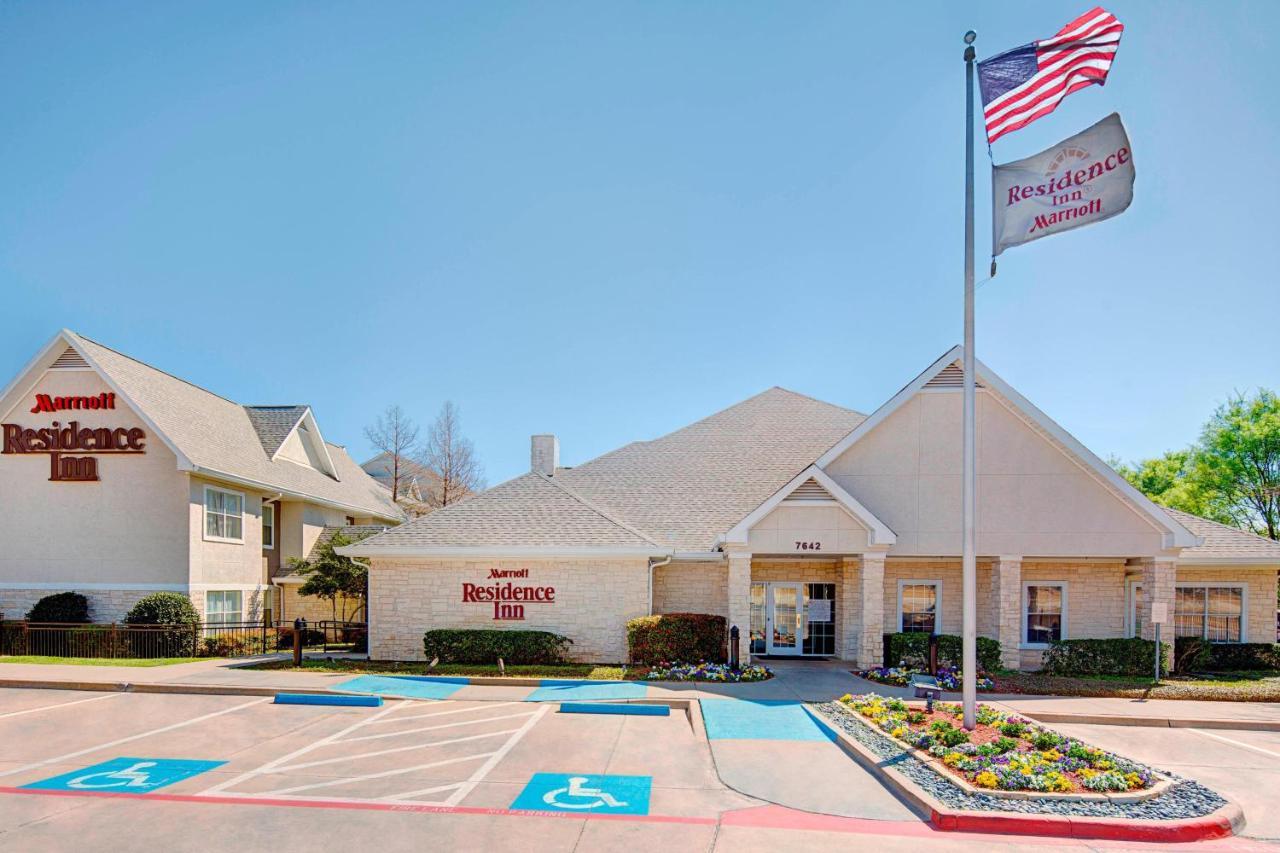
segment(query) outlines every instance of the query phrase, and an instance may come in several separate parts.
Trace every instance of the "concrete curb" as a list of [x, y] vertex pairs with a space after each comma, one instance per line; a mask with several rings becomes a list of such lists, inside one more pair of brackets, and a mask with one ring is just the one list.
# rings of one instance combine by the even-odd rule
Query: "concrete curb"
[[815, 710], [813, 716], [832, 733], [838, 746], [852, 758], [877, 777], [923, 818], [942, 831], [968, 832], [1170, 843], [1206, 840], [1228, 837], [1238, 833], [1245, 825], [1243, 810], [1232, 801], [1210, 814], [1195, 818], [1169, 821], [1050, 815], [1032, 815], [1010, 812], [957, 810], [945, 805], [892, 766], [896, 759], [881, 759]]
[[94, 682], [86, 681], [60, 681], [21, 679], [0, 679], [0, 689], [53, 689], [100, 692], [123, 692], [168, 694], [254, 696], [272, 696], [281, 692], [314, 695], [331, 695], [335, 692], [327, 689], [289, 686], [266, 687], [169, 683]]
[[1199, 719], [1066, 713], [1060, 712], [1029, 713], [1018, 710], [1018, 715], [1044, 723], [1078, 724], [1173, 728], [1229, 729], [1255, 731], [1280, 732], [1280, 720]]

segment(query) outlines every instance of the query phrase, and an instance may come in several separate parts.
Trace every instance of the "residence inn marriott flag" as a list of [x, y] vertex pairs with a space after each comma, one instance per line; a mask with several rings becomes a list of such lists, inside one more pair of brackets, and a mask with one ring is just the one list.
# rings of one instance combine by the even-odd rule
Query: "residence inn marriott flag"
[[1113, 113], [1088, 129], [1028, 158], [993, 167], [993, 257], [999, 255], [1004, 249], [1112, 217], [1126, 210], [1132, 201], [1135, 172], [1129, 140], [1118, 113]]

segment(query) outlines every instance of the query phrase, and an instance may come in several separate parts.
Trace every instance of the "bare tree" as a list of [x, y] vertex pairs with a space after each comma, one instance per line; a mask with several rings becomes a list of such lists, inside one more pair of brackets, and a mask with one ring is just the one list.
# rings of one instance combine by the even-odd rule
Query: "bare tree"
[[399, 501], [402, 496], [401, 481], [411, 455], [417, 449], [419, 428], [403, 411], [397, 403], [387, 407], [372, 426], [367, 426], [364, 431], [367, 439], [385, 458], [384, 462], [391, 477], [391, 488], [394, 500]]
[[417, 461], [439, 477], [433, 484], [432, 494], [427, 498], [433, 507], [440, 508], [457, 502], [485, 487], [482, 468], [476, 457], [472, 442], [461, 434], [459, 411], [453, 401], [446, 401], [429, 429]]

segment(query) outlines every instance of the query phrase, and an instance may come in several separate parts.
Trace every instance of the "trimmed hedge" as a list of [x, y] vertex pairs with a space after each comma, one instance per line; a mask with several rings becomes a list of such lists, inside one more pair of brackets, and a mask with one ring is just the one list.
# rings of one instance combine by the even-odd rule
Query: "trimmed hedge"
[[46, 596], [37, 601], [26, 615], [27, 622], [46, 623], [67, 623], [86, 624], [90, 622], [88, 600], [84, 595], [69, 591]]
[[134, 625], [170, 625], [173, 629], [157, 631], [155, 635], [133, 637], [134, 643], [140, 647], [136, 656], [177, 657], [195, 657], [197, 650], [196, 630], [186, 627], [199, 625], [199, 614], [188, 596], [175, 592], [156, 592], [139, 600], [125, 617], [125, 622]]
[[[1086, 676], [1097, 675], [1149, 676], [1153, 674], [1155, 659], [1155, 641], [1138, 638], [1110, 638], [1106, 639], [1072, 639], [1053, 642], [1045, 652], [1043, 659], [1043, 673], [1050, 675]], [[1167, 648], [1169, 643], [1161, 643]]]
[[726, 661], [726, 637], [727, 623], [724, 616], [693, 613], [670, 613], [636, 618], [626, 623], [629, 659], [632, 663], [651, 664], [666, 662], [699, 663], [722, 663]]
[[1179, 637], [1175, 642], [1175, 671], [1182, 673], [1198, 671], [1205, 672], [1268, 670], [1280, 670], [1280, 644], [1256, 643], [1212, 643], [1197, 637]]
[[485, 629], [437, 629], [424, 632], [424, 653], [428, 660], [438, 657], [441, 663], [492, 664], [502, 658], [505, 664], [520, 665], [552, 664], [566, 662], [567, 648], [573, 642], [568, 638], [548, 631]]
[[[906, 666], [921, 668], [928, 666], [929, 634], [920, 632], [885, 633], [888, 659], [883, 664], [890, 668], [905, 662]], [[999, 642], [991, 638], [978, 636], [977, 641], [977, 659], [980, 671], [993, 672], [1001, 669], [1001, 648]], [[939, 664], [950, 664], [960, 668], [962, 661], [962, 638], [957, 635], [938, 635], [938, 652]]]

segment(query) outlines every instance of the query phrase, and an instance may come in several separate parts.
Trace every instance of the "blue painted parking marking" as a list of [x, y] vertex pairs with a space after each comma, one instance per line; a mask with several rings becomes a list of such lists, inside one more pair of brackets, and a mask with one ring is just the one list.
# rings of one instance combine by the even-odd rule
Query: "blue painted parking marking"
[[647, 691], [646, 684], [631, 682], [593, 682], [571, 681], [549, 683], [545, 680], [540, 687], [532, 692], [524, 701], [544, 701], [634, 699], [645, 698]]
[[800, 702], [788, 700], [763, 700], [749, 701], [733, 699], [702, 699], [701, 706], [708, 740], [732, 739], [815, 741], [832, 741], [836, 739], [831, 730], [816, 721]]
[[648, 815], [652, 776], [593, 775], [579, 774], [536, 773], [511, 805], [512, 810], [571, 812], [577, 813], [643, 815]]
[[565, 702], [560, 705], [559, 713], [583, 714], [626, 715], [649, 716], [670, 716], [670, 708], [665, 705], [615, 704], [577, 702]]
[[141, 795], [203, 773], [226, 763], [221, 761], [126, 757], [119, 757], [112, 760], [73, 771], [23, 786], [27, 789], [79, 791], [101, 791]]
[[414, 678], [402, 678], [391, 676], [383, 676], [363, 675], [333, 686], [333, 689], [356, 693], [397, 696], [422, 699], [445, 699], [464, 687], [464, 684], [454, 682], [424, 681]]
[[320, 694], [298, 694], [280, 693], [275, 695], [274, 704], [301, 705], [341, 706], [356, 707], [380, 707], [383, 703], [381, 696], [326, 695]]

